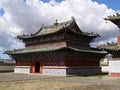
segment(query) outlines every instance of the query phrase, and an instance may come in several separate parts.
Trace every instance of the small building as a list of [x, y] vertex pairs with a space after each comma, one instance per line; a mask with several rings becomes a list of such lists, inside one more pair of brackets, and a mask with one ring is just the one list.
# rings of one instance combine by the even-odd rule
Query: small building
[[97, 74], [101, 73], [100, 63], [99, 65], [99, 63], [100, 59], [104, 57], [106, 53], [107, 52], [96, 48], [90, 47], [90, 43], [94, 41], [95, 38], [99, 36], [100, 35], [96, 34], [84, 32], [79, 28], [74, 18], [72, 16], [72, 20], [64, 22], [58, 23], [56, 19], [56, 21], [53, 25], [43, 26], [37, 32], [33, 34], [17, 36], [18, 39], [22, 40], [25, 44], [25, 48], [11, 51], [4, 52], [11, 56], [16, 60], [16, 65], [14, 69], [14, 72], [17, 73], [37, 73], [45, 75], [62, 75], [79, 74], [84, 75]]
[[109, 75], [112, 76], [120, 76], [120, 15], [118, 12], [117, 14], [112, 16], [107, 16], [109, 17], [105, 18], [105, 20], [109, 20], [110, 21], [116, 25], [117, 25], [117, 26], [119, 29], [119, 33], [118, 38], [117, 36], [118, 42], [117, 43], [111, 42], [110, 44], [109, 42], [106, 44], [98, 46], [99, 49], [102, 49], [106, 51], [112, 55], [112, 59], [111, 59], [107, 62], [109, 62]]

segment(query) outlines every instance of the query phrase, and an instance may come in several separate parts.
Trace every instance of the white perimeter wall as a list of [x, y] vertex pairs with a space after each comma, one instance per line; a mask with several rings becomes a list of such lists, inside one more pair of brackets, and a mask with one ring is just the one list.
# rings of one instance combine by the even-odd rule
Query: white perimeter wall
[[109, 66], [101, 66], [101, 71], [104, 72], [108, 73], [109, 71]]
[[117, 59], [113, 60], [115, 59], [109, 61], [109, 72], [112, 73], [120, 73], [120, 60], [115, 60]]
[[65, 76], [66, 74], [66, 69], [43, 69], [43, 75], [61, 75]]
[[74, 74], [78, 75], [76, 74], [83, 75], [89, 75], [100, 74], [101, 72], [101, 68], [83, 68], [73, 69], [75, 68], [71, 69], [73, 68], [68, 68], [67, 71], [68, 76], [70, 74]]
[[14, 69], [14, 73], [22, 73], [29, 74], [30, 72], [30, 66], [15, 66]]
[[14, 66], [0, 66], [0, 71], [13, 71], [14, 70]]
[[100, 67], [98, 68], [93, 67], [95, 68], [81, 68], [67, 67], [51, 67], [53, 68], [50, 67], [48, 68], [43, 68], [42, 74], [45, 75], [60, 75], [64, 76], [73, 74], [74, 75], [80, 74], [83, 75], [88, 75], [97, 74], [101, 73], [101, 68]]

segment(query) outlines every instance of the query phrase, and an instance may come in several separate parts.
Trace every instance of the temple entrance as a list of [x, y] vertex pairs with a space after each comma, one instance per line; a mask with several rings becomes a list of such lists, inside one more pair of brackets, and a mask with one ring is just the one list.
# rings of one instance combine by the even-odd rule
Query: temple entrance
[[40, 72], [40, 63], [41, 62], [37, 61], [35, 63], [35, 72], [38, 73]]

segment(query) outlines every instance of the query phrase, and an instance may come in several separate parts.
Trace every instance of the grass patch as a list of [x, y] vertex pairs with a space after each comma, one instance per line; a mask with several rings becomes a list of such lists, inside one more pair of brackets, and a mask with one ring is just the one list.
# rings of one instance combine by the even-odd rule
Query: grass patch
[[0, 90], [6, 90], [6, 87], [0, 86]]

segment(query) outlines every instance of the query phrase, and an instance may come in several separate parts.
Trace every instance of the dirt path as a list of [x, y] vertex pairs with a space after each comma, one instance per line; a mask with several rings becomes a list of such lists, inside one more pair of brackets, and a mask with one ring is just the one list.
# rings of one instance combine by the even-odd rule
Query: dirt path
[[91, 76], [86, 77], [84, 76], [70, 76], [66, 77], [56, 76], [50, 76], [34, 75], [21, 74], [9, 73], [0, 73], [0, 90], [120, 90], [120, 78], [111, 78], [106, 75], [102, 75], [101, 77], [101, 75]]

